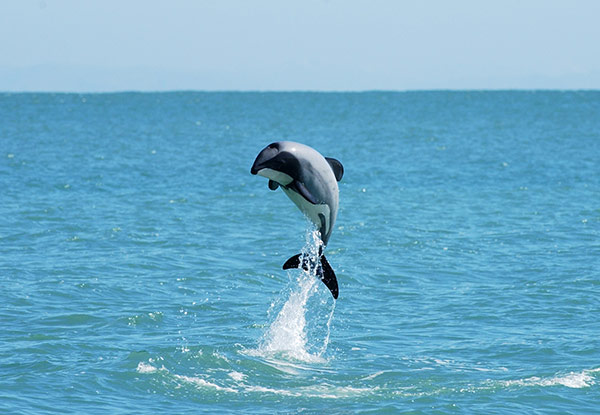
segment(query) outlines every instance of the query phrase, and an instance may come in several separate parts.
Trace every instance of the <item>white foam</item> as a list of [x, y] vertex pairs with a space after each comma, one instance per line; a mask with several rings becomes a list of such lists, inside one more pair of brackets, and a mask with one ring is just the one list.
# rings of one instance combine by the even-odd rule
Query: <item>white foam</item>
[[[303, 397], [323, 399], [334, 399], [358, 397], [377, 393], [380, 387], [369, 388], [365, 388], [350, 386], [337, 386], [326, 384], [317, 384], [286, 389], [273, 388], [259, 385], [254, 385], [247, 383], [248, 376], [240, 372], [234, 371], [227, 372], [227, 376], [232, 380], [227, 381], [227, 378], [219, 380], [211, 379], [209, 375], [190, 376], [171, 373], [165, 367], [159, 368], [144, 362], [140, 362], [137, 367], [137, 373], [150, 374], [159, 371], [163, 372], [174, 379], [194, 386], [198, 388], [230, 393], [255, 393], [270, 394], [291, 397]], [[302, 367], [294, 364], [288, 362], [288, 367]]]
[[369, 395], [376, 393], [379, 389], [378, 387], [372, 388], [361, 388], [349, 386], [334, 386], [325, 384], [302, 387], [290, 390], [282, 389], [277, 389], [254, 385], [255, 386], [245, 386], [243, 391], [250, 392], [276, 394], [274, 395], [325, 399], [336, 399], [357, 397]]
[[248, 376], [244, 374], [236, 371], [231, 371], [233, 372], [228, 373], [228, 376], [234, 380], [240, 382], [241, 382]]
[[598, 372], [600, 369], [593, 369], [591, 370], [584, 370], [580, 372], [571, 372], [567, 374], [544, 378], [534, 376], [529, 378], [514, 380], [502, 381], [501, 384], [508, 387], [513, 386], [540, 386], [544, 387], [555, 386], [563, 386], [571, 388], [584, 388], [589, 387], [595, 384], [595, 380], [591, 373]]
[[149, 364], [143, 363], [145, 362], [140, 362], [135, 370], [139, 373], [145, 374], [157, 372], [155, 371], [159, 370], [155, 367]]
[[[380, 388], [362, 388], [350, 386], [334, 386], [326, 384], [320, 384], [307, 386], [291, 389], [281, 389], [273, 388], [257, 385], [239, 384], [237, 388], [225, 386], [221, 386], [213, 382], [200, 377], [179, 375], [174, 374], [173, 377], [184, 382], [192, 384], [197, 387], [232, 393], [255, 393], [272, 394], [281, 396], [302, 397], [326, 399], [334, 399], [358, 397], [372, 394], [377, 392]], [[245, 375], [238, 372], [232, 372], [228, 375], [237, 381], [245, 380]]]
[[207, 388], [234, 393], [238, 393], [238, 390], [228, 387], [224, 387], [208, 381], [204, 379], [198, 377], [194, 377], [179, 375], [174, 374], [173, 376], [177, 379], [182, 380], [186, 382], [194, 384], [196, 386], [203, 388]]
[[600, 368], [593, 369], [585, 369], [579, 372], [570, 372], [566, 374], [557, 374], [556, 376], [546, 377], [532, 376], [524, 379], [506, 380], [498, 382], [500, 385], [506, 387], [512, 387], [516, 386], [525, 387], [539, 386], [543, 387], [562, 386], [575, 389], [588, 388], [596, 384], [595, 373], [600, 373]]
[[349, 386], [335, 386], [324, 384], [316, 385], [299, 388], [298, 391], [301, 396], [313, 398], [334, 399], [359, 397], [374, 394], [379, 390], [379, 387], [368, 388], [364, 388]]
[[301, 396], [297, 393], [295, 393], [288, 390], [282, 389], [276, 389], [259, 386], [255, 385], [257, 386], [248, 386], [243, 389], [247, 392], [268, 393], [285, 396]]
[[379, 371], [372, 374], [362, 378], [362, 380], [372, 380], [379, 376], [387, 372], [385, 371]]

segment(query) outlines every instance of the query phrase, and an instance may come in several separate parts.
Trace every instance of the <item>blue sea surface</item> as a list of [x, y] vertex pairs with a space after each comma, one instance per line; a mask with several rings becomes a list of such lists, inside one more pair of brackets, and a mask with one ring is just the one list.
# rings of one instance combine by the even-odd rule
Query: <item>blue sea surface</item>
[[[440, 92], [288, 93], [191, 92], [84, 94], [0, 94], [0, 414], [362, 413], [383, 414], [600, 414], [600, 91]], [[305, 271], [280, 269], [289, 256], [315, 248], [315, 232], [282, 191], [269, 191], [266, 179], [249, 174], [253, 160], [264, 146], [278, 140], [300, 141], [343, 163], [346, 172], [340, 185], [340, 210], [326, 253], [341, 286], [337, 302], [324, 285]]]

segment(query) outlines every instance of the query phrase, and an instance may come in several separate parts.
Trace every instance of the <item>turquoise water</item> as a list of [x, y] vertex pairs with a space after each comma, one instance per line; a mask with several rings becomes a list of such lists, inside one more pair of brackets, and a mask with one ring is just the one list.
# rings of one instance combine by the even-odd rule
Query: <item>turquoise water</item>
[[[600, 398], [600, 92], [182, 93], [136, 94], [0, 94], [0, 330], [0, 412], [4, 414], [309, 413], [489, 413], [598, 413]], [[278, 140], [300, 141], [344, 163], [345, 174], [340, 186], [340, 211], [326, 254], [338, 277], [341, 295], [336, 303], [324, 285], [301, 270], [282, 271], [285, 259], [315, 244], [309, 224], [281, 190], [269, 191], [266, 179], [249, 175], [253, 159], [265, 145]]]

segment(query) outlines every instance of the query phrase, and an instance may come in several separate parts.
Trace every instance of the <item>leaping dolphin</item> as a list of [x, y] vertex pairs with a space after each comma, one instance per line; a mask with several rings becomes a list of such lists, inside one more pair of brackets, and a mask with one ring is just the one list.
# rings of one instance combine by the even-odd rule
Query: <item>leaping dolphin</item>
[[[334, 271], [323, 254], [323, 250], [330, 238], [337, 215], [339, 199], [339, 192], [337, 182], [341, 180], [344, 172], [342, 164], [336, 159], [323, 157], [320, 153], [308, 146], [295, 142], [281, 141], [270, 144], [259, 153], [251, 169], [251, 174], [267, 177], [269, 189], [275, 190], [280, 186], [286, 194], [296, 205], [318, 228], [323, 245], [319, 252], [319, 264], [316, 273], [329, 289], [336, 300], [338, 297], [338, 285]], [[297, 268], [301, 266], [306, 269], [310, 266], [306, 259], [301, 259], [302, 253], [292, 257], [285, 262], [283, 269]]]

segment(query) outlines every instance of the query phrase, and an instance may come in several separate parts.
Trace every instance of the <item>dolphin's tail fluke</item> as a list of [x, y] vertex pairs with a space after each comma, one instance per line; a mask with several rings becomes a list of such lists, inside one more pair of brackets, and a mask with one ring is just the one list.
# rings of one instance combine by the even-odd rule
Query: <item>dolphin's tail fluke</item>
[[[319, 262], [317, 269], [317, 275], [332, 293], [334, 299], [337, 299], [339, 293], [337, 280], [334, 271], [324, 255], [320, 255]], [[310, 262], [307, 256], [302, 254], [297, 254], [288, 259], [283, 266], [283, 270], [298, 268], [302, 267], [305, 270], [309, 270]]]
[[337, 300], [339, 292], [338, 291], [338, 285], [337, 281], [336, 276], [331, 266], [323, 254], [320, 259], [321, 265], [318, 270], [318, 274], [320, 278], [329, 289], [333, 296], [333, 298]]

